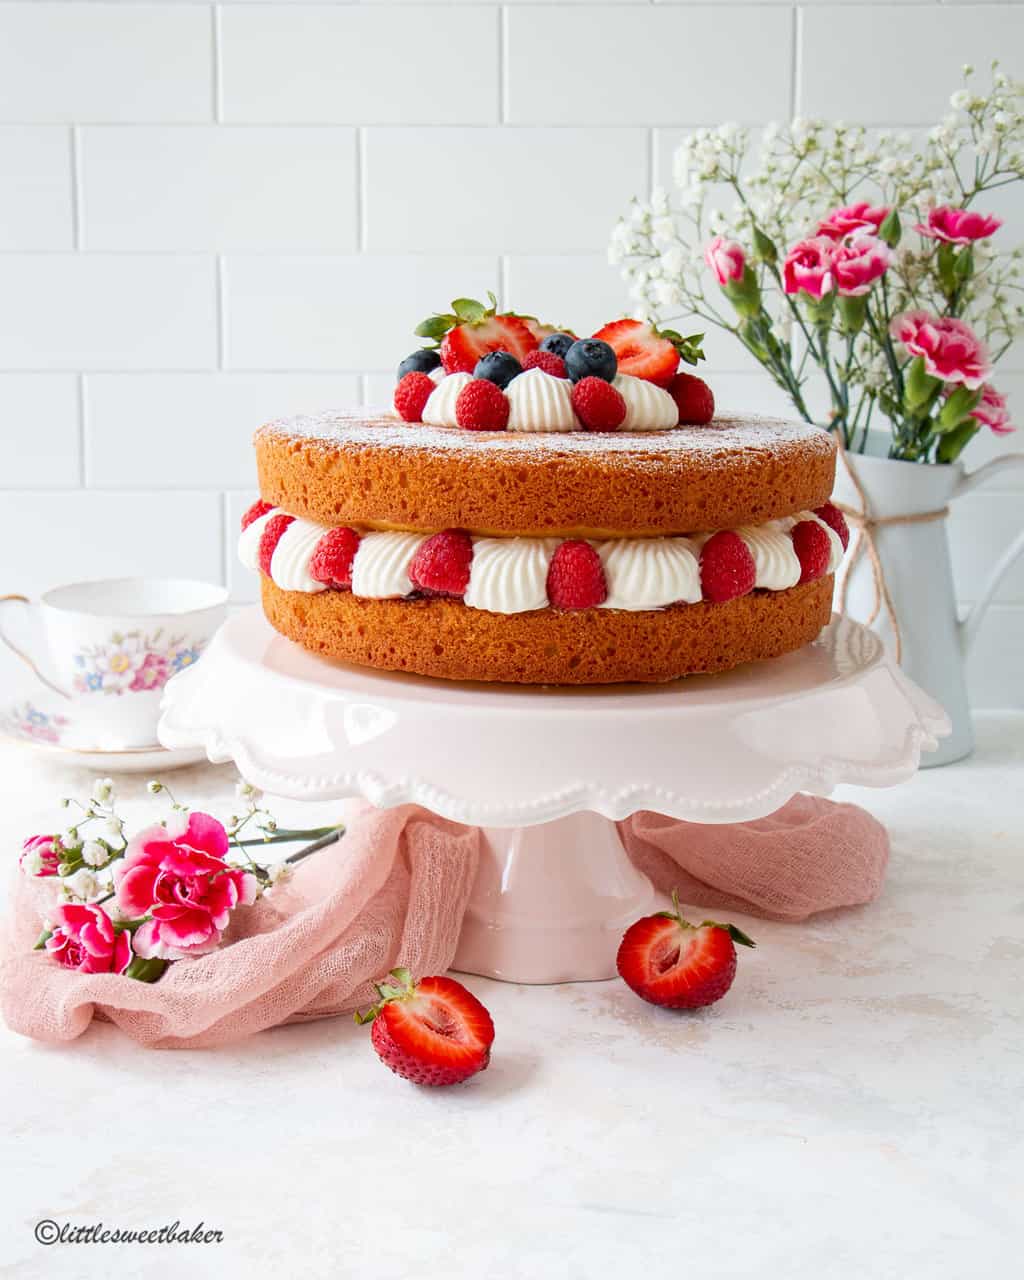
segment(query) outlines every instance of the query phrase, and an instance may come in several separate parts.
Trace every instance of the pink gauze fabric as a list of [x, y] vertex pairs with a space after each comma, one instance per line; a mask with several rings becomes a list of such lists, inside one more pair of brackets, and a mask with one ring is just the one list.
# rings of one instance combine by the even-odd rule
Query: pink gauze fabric
[[[17, 873], [9, 923], [1, 946], [3, 1015], [8, 1025], [21, 1034], [48, 1042], [65, 1042], [82, 1034], [95, 1016], [112, 1022], [141, 1045], [157, 1048], [212, 1048], [279, 1024], [347, 1013], [373, 1003], [373, 983], [399, 964], [418, 974], [443, 972], [452, 962], [482, 847], [482, 832], [441, 819], [413, 805], [393, 810], [362, 812], [339, 843], [303, 862], [290, 882], [251, 907], [236, 909], [223, 946], [208, 956], [172, 964], [157, 984], [146, 984], [110, 974], [86, 975], [60, 968], [41, 952], [32, 951], [52, 887]], [[879, 894], [890, 848], [884, 827], [863, 810], [801, 794], [774, 815], [753, 822], [724, 826], [696, 825], [642, 811], [618, 826], [629, 855], [663, 892], [677, 889], [682, 904], [793, 922], [823, 910], [866, 903]]]

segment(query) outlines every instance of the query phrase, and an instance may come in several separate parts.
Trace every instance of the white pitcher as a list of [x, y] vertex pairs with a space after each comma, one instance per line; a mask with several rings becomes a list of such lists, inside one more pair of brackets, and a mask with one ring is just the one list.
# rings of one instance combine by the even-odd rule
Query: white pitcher
[[[1024, 551], [1024, 529], [991, 570], [965, 620], [958, 616], [945, 517], [922, 522], [886, 524], [873, 528], [874, 541], [898, 623], [904, 672], [943, 706], [953, 723], [952, 735], [942, 740], [938, 750], [922, 758], [924, 768], [949, 763], [970, 754], [974, 744], [965, 677], [965, 659], [985, 612], [1006, 572]], [[1011, 468], [1024, 466], [1024, 453], [1010, 454], [993, 460], [968, 474], [962, 464], [922, 465], [872, 455], [888, 448], [888, 436], [869, 441], [869, 453], [845, 455], [867, 497], [872, 518], [938, 513], [956, 499]], [[864, 552], [850, 573], [846, 609], [856, 620], [867, 621], [876, 610], [876, 583], [870, 557]], [[837, 468], [835, 497], [844, 504], [859, 510], [863, 504], [840, 458]], [[883, 604], [873, 624], [892, 652], [895, 640], [891, 618]]]

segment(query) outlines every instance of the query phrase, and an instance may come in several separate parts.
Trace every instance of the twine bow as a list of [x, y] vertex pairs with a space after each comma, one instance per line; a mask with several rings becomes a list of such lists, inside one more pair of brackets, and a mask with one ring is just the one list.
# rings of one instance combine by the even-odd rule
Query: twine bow
[[860, 510], [841, 503], [834, 503], [855, 529], [853, 545], [846, 560], [838, 590], [837, 605], [839, 613], [845, 613], [848, 586], [853, 571], [861, 555], [866, 552], [870, 561], [875, 595], [872, 611], [865, 623], [871, 626], [884, 608], [893, 630], [895, 657], [898, 666], [902, 659], [902, 641], [898, 617], [875, 540], [875, 530], [886, 526], [927, 523], [943, 519], [949, 514], [948, 506], [926, 512], [879, 517], [872, 514], [867, 493], [849, 461], [841, 433], [836, 433], [839, 457], [861, 503]]

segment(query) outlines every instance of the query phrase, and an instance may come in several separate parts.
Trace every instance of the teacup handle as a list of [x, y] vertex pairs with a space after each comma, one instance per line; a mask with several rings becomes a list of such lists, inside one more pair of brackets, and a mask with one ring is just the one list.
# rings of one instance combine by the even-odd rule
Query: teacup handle
[[[5, 632], [0, 620], [0, 640], [20, 659], [27, 664], [40, 681], [63, 698], [70, 700], [70, 695], [51, 680], [39, 667], [31, 656], [15, 644]], [[31, 606], [31, 601], [23, 595], [17, 594], [0, 595], [0, 610], [3, 606], [15, 603]]]

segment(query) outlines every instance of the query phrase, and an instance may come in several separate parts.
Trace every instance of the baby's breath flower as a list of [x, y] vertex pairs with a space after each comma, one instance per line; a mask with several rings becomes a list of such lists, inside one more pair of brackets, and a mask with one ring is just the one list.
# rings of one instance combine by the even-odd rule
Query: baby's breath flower
[[92, 788], [91, 799], [101, 804], [109, 804], [113, 801], [114, 795], [114, 785], [112, 779], [108, 778], [99, 778], [95, 780]]
[[83, 867], [71, 875], [64, 878], [63, 887], [68, 896], [84, 901], [90, 901], [98, 895], [100, 891], [99, 883], [93, 872]]
[[147, 784], [146, 788], [148, 793], [152, 795], [156, 795], [163, 791], [163, 784], [156, 780], [150, 780]]
[[87, 840], [83, 845], [81, 853], [83, 861], [88, 865], [95, 868], [103, 867], [109, 860], [109, 852], [103, 843], [97, 840]]

